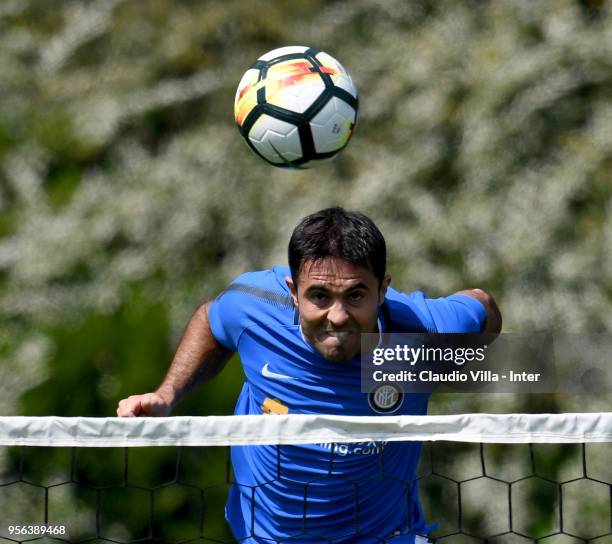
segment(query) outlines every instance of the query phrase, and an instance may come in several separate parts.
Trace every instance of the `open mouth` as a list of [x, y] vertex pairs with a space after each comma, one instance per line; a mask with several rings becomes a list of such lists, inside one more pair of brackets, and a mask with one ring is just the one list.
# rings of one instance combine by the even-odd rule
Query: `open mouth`
[[353, 331], [325, 331], [325, 335], [336, 338], [344, 338], [348, 336]]

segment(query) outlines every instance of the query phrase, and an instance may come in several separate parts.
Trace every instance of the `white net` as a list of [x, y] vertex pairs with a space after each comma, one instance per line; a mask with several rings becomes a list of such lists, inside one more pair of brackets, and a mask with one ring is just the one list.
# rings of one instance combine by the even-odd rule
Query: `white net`
[[612, 413], [564, 413], [560, 414], [469, 414], [426, 416], [340, 416], [313, 415], [172, 417], [159, 418], [23, 417], [0, 417], [0, 445], [12, 446], [99, 447], [184, 446], [223, 446], [257, 444], [268, 445], [378, 441], [447, 441], [490, 443], [575, 443], [612, 441]]
[[[483, 542], [586, 543], [609, 544], [612, 540], [612, 470], [611, 465], [612, 413], [578, 413], [570, 414], [465, 414], [448, 416], [346, 417], [312, 415], [146, 418], [0, 417], [0, 440], [4, 470], [0, 477], [0, 539], [13, 542], [52, 538], [67, 542], [99, 541], [122, 542], [236, 542], [225, 520], [224, 505], [232, 489], [244, 493], [246, 535], [238, 539], [248, 544], [269, 542], [330, 543], [411, 542], [416, 534], [449, 543]], [[398, 495], [385, 506], [388, 517], [402, 508], [402, 500], [412, 505], [411, 493], [418, 489], [426, 518], [438, 527], [400, 528], [401, 535], [371, 533], [367, 524], [371, 515], [372, 491]], [[257, 481], [262, 475], [235, 472], [231, 457], [244, 448], [262, 448], [274, 460], [265, 481]], [[277, 492], [297, 502], [299, 514], [288, 531], [283, 511], [270, 516], [278, 535], [260, 534], [264, 527], [261, 521], [268, 500]], [[417, 469], [410, 478], [400, 477], [393, 455], [403, 443], [424, 442]], [[325, 496], [331, 508], [339, 503], [350, 521], [329, 526], [326, 533], [316, 529], [317, 504]], [[326, 451], [315, 471], [296, 470], [296, 458], [314, 444]], [[350, 480], [345, 469], [369, 462], [367, 477]]]

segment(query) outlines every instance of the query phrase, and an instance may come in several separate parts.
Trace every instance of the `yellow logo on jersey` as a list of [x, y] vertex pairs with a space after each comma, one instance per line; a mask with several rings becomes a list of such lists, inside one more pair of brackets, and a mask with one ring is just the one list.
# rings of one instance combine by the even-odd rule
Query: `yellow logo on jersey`
[[285, 405], [278, 399], [265, 398], [264, 402], [261, 406], [262, 411], [266, 414], [277, 415], [284, 415], [288, 414], [288, 407]]

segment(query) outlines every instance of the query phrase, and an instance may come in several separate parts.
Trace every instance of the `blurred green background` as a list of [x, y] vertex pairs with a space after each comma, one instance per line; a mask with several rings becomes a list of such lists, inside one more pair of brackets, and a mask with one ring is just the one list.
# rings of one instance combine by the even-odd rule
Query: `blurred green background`
[[[1, 0], [0, 9], [0, 415], [110, 416], [123, 396], [151, 390], [160, 382], [190, 314], [242, 272], [285, 262], [289, 234], [301, 216], [336, 203], [371, 215], [387, 238], [394, 287], [406, 291], [423, 288], [430, 297], [478, 286], [493, 293], [503, 311], [505, 331], [611, 332], [612, 321], [612, 5], [604, 0], [417, 0], [273, 1], [117, 0]], [[247, 149], [232, 121], [235, 86], [248, 66], [267, 50], [293, 44], [314, 46], [337, 57], [351, 73], [360, 93], [360, 112], [354, 139], [335, 161], [312, 170], [291, 172], [270, 167]], [[494, 395], [443, 395], [433, 400], [431, 413], [482, 411], [610, 411], [608, 398]], [[178, 407], [176, 415], [230, 414], [243, 377], [238, 360], [233, 360], [223, 374]], [[0, 489], [0, 518], [24, 521], [25, 503], [38, 500], [37, 489], [21, 484]], [[71, 523], [76, 534], [85, 534], [92, 507], [69, 486], [57, 500], [58, 508], [73, 516], [76, 502], [86, 514]], [[171, 488], [159, 516], [181, 519], [181, 509], [196, 508], [189, 487]], [[51, 482], [62, 451], [38, 451], [32, 462], [40, 482]], [[163, 474], [169, 458], [152, 451], [138, 463], [143, 474]], [[223, 482], [224, 451], [218, 461], [203, 461], [198, 478]], [[138, 528], [136, 498], [114, 522], [119, 536], [129, 534], [126, 518]], [[210, 500], [217, 509], [215, 531], [227, 538], [222, 518], [223, 488]], [[0, 458], [1, 471], [10, 474], [19, 455], [5, 451]], [[558, 477], [571, 456], [553, 455], [548, 464]]]

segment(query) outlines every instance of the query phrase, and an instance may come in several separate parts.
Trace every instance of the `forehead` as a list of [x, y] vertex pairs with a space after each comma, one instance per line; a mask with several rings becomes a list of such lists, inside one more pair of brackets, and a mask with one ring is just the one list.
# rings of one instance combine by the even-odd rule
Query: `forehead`
[[331, 257], [318, 261], [307, 261], [302, 265], [299, 276], [299, 284], [305, 288], [314, 284], [331, 287], [345, 287], [355, 284], [362, 283], [368, 286], [376, 284], [376, 278], [371, 270], [363, 267], [352, 264], [342, 259]]

